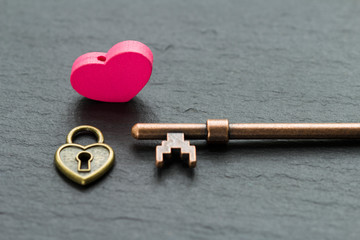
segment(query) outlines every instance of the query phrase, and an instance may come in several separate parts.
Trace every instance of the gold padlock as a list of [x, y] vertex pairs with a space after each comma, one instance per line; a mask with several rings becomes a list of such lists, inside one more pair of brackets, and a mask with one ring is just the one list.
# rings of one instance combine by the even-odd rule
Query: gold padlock
[[[67, 177], [78, 184], [85, 185], [96, 180], [108, 171], [112, 166], [114, 162], [114, 151], [110, 146], [104, 143], [104, 137], [100, 130], [92, 126], [85, 125], [79, 126], [71, 130], [67, 136], [66, 144], [59, 147], [55, 154], [55, 163], [59, 170]], [[81, 132], [93, 132], [97, 137], [97, 143], [85, 146], [73, 143], [73, 136]]]

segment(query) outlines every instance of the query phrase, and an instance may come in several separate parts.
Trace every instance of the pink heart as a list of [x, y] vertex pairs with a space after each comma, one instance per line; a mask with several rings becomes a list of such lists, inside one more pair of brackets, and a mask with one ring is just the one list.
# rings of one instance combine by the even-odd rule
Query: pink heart
[[73, 88], [80, 94], [88, 98], [95, 100], [107, 102], [127, 102], [137, 95], [147, 83], [151, 75], [152, 70], [153, 58], [151, 50], [144, 44], [140, 42], [127, 40], [116, 44], [106, 53], [100, 52], [93, 52], [87, 53], [77, 58], [73, 64], [70, 79]]

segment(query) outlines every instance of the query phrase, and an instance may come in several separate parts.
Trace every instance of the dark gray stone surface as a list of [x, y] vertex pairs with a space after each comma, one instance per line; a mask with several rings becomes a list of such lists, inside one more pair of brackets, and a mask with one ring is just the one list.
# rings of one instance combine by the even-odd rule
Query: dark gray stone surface
[[[232, 1], [87, 1], [4, 1], [0, 2], [0, 117], [0, 239], [286, 239], [358, 239], [360, 232], [360, 180], [359, 169], [360, 149], [358, 141], [246, 141], [232, 142], [226, 147], [209, 147], [202, 141], [198, 142], [198, 164], [196, 169], [190, 170], [176, 162], [159, 172], [154, 165], [154, 146], [159, 141], [139, 142], [130, 137], [130, 127], [137, 122], [204, 122], [209, 118], [229, 118], [231, 122], [359, 122], [360, 82], [360, 2], [355, 0], [343, 1], [330, 0], [318, 1], [268, 1], [264, 0]], [[69, 77], [73, 61], [81, 54], [93, 51], [107, 51], [113, 44], [128, 39], [140, 40], [152, 49], [154, 56], [154, 69], [150, 82], [136, 98], [129, 103], [119, 104], [100, 103], [84, 99], [71, 88]], [[77, 186], [63, 177], [54, 167], [53, 154], [65, 141], [66, 135], [74, 126], [88, 124], [101, 128], [108, 144], [113, 147], [116, 154], [116, 164], [110, 173], [98, 182], [86, 188]], [[88, 138], [80, 138], [79, 142], [89, 142]]]

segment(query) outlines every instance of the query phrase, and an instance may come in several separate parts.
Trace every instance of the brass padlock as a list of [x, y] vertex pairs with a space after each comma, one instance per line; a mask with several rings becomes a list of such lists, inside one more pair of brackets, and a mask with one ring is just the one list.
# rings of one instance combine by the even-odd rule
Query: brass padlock
[[[55, 154], [55, 163], [59, 170], [67, 177], [78, 184], [85, 185], [96, 180], [109, 170], [112, 166], [114, 162], [114, 153], [112, 148], [108, 145], [103, 143], [104, 139], [103, 135], [100, 130], [94, 127], [86, 125], [79, 126], [71, 130], [67, 136], [66, 144], [59, 147]], [[73, 143], [73, 136], [83, 131], [92, 132], [97, 136], [97, 143], [85, 146]]]

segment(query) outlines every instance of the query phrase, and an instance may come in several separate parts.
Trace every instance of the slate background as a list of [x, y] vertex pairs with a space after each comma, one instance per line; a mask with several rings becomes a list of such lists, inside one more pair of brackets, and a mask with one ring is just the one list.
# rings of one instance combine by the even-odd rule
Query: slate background
[[[154, 146], [160, 141], [142, 142], [130, 138], [130, 127], [137, 122], [204, 122], [209, 118], [227, 118], [232, 122], [359, 122], [360, 56], [360, 2], [356, 0], [290, 1], [275, 0], [221, 1], [114, 1], [9, 1], [0, 0], [0, 7], [0, 133], [0, 225], [1, 239], [277, 239], [358, 239], [360, 232], [360, 212], [359, 141], [244, 141], [232, 142], [226, 147], [208, 147], [204, 141], [198, 141], [198, 166], [192, 171], [176, 161], [159, 172], [154, 165]], [[83, 53], [94, 51], [106, 51], [115, 43], [128, 39], [140, 40], [152, 49], [154, 56], [154, 69], [149, 83], [138, 96], [129, 103], [115, 104], [95, 102], [83, 98], [71, 88], [69, 77], [73, 61]], [[66, 134], [74, 127], [83, 124], [95, 125], [102, 131], [108, 144], [114, 148], [116, 155], [116, 164], [111, 172], [101, 180], [88, 187], [80, 187], [64, 178], [54, 167], [53, 154], [65, 141]], [[88, 143], [92, 140], [82, 136], [79, 143]]]

